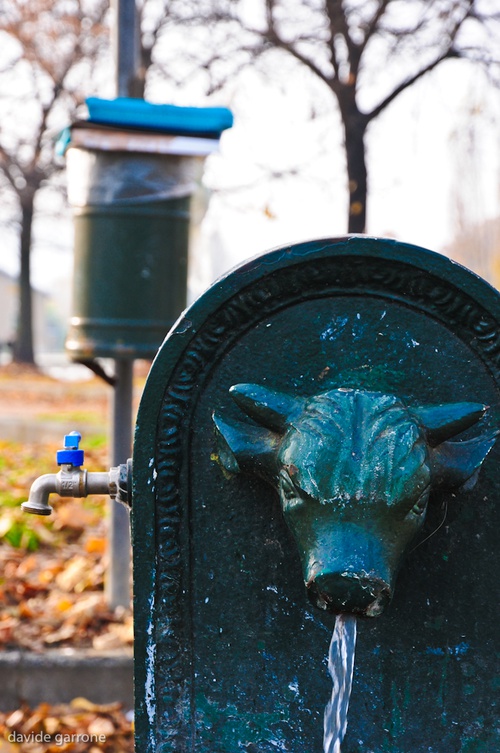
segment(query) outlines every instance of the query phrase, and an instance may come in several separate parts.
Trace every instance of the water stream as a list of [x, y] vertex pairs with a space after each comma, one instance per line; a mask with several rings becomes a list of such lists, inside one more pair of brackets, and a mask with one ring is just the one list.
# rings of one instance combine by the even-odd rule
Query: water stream
[[339, 614], [336, 619], [329, 650], [328, 669], [333, 683], [331, 699], [325, 707], [323, 749], [324, 753], [340, 753], [341, 745], [347, 726], [347, 716], [352, 684], [356, 639], [356, 630], [357, 626], [356, 617], [348, 614]]

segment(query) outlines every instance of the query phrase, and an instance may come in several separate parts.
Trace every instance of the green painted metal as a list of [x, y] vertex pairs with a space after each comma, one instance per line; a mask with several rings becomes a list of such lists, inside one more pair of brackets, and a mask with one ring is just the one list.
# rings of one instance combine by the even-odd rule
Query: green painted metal
[[405, 554], [424, 524], [432, 488], [459, 489], [477, 475], [481, 465], [496, 441], [498, 429], [464, 441], [448, 441], [481, 421], [487, 408], [477, 403], [450, 403], [445, 405], [407, 407], [398, 397], [347, 387], [327, 391], [307, 398], [288, 395], [255, 384], [234, 385], [229, 391], [237, 404], [255, 423], [226, 421], [214, 413], [214, 421], [218, 438], [218, 461], [227, 473], [251, 472], [268, 481], [279, 493], [283, 513], [298, 546], [304, 579], [311, 601], [321, 609], [370, 617], [379, 616], [392, 598], [395, 580]]
[[190, 198], [186, 197], [159, 201], [133, 202], [122, 205], [92, 204], [74, 209], [75, 249], [73, 292], [73, 307], [66, 347], [71, 356], [76, 359], [87, 359], [97, 357], [130, 358], [153, 358], [168, 330], [186, 305], [188, 243], [190, 211]]
[[[242, 266], [205, 293], [181, 318], [158, 353], [147, 382], [139, 412], [134, 445], [133, 517], [136, 639], [136, 749], [146, 752], [267, 753], [278, 750], [303, 753], [322, 750], [322, 716], [331, 689], [325, 663], [334, 616], [309, 604], [299, 554], [275, 489], [256, 475], [223, 473], [212, 416], [216, 410], [226, 423], [259, 421], [244, 418], [228, 390], [235, 384], [254, 384], [288, 399], [306, 400], [343, 388], [395, 397], [408, 409], [419, 409], [417, 427], [427, 425], [434, 447], [441, 438], [440, 421], [432, 414], [436, 405], [473, 403], [490, 406], [483, 418], [457, 437], [466, 441], [495, 430], [500, 421], [500, 295], [477, 276], [437, 254], [394, 241], [356, 236], [307, 243], [275, 250]], [[498, 701], [499, 656], [498, 529], [499, 448], [495, 446], [484, 462], [474, 487], [441, 491], [429, 499], [426, 520], [399, 573], [394, 598], [377, 620], [360, 620], [354, 683], [343, 753], [463, 753], [500, 749]]]

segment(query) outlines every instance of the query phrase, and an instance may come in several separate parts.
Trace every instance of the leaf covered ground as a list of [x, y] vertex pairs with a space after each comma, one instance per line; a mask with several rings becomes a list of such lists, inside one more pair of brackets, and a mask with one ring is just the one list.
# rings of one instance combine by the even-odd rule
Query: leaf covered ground
[[[0, 637], [0, 650], [19, 649], [41, 652], [63, 647], [107, 650], [132, 646], [132, 615], [129, 609], [110, 610], [103, 593], [106, 567], [107, 499], [99, 496], [73, 500], [50, 497], [55, 512], [49, 517], [25, 514], [20, 508], [34, 479], [41, 474], [56, 472], [55, 455], [62, 443], [52, 441], [24, 442], [14, 441], [0, 432]], [[0, 753], [70, 751], [117, 753], [132, 750], [131, 722], [117, 704], [101, 708], [84, 699], [76, 699], [71, 706], [50, 707], [45, 704], [36, 709], [23, 708], [0, 714]], [[0, 418], [27, 415], [41, 426], [46, 416], [61, 423], [61, 440], [65, 432], [78, 428], [79, 420], [96, 429], [84, 437], [85, 466], [89, 471], [109, 468], [106, 428], [110, 388], [96, 379], [78, 385], [61, 383], [35, 373], [24, 374], [0, 369]]]
[[52, 706], [41, 704], [35, 709], [24, 707], [5, 714], [0, 713], [0, 753], [132, 753], [134, 749], [133, 740], [133, 726], [128, 714], [124, 713], [119, 703], [100, 705], [94, 704], [84, 698], [75, 698], [71, 703]]
[[[54, 503], [55, 511], [51, 517], [31, 516], [21, 511], [20, 504], [27, 497], [24, 479], [30, 484], [25, 469], [12, 471], [3, 469], [0, 485], [11, 482], [9, 491], [1, 490], [0, 525], [0, 597], [3, 608], [0, 617], [0, 646], [6, 649], [23, 648], [38, 652], [53, 647], [94, 648], [99, 650], [119, 648], [132, 643], [132, 620], [130, 610], [122, 609], [112, 611], [107, 607], [103, 589], [106, 566], [106, 499], [93, 497], [85, 500], [61, 500]], [[0, 453], [3, 459], [11, 457], [22, 458], [30, 450], [25, 446], [0, 441]]]

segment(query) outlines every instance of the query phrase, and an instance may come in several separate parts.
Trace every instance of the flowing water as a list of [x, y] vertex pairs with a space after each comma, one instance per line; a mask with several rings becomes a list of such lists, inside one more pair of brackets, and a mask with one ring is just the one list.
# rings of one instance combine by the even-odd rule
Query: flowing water
[[344, 737], [347, 725], [347, 716], [352, 684], [356, 639], [356, 617], [348, 614], [339, 614], [337, 617], [329, 649], [328, 668], [333, 683], [331, 699], [325, 707], [323, 749], [324, 753], [340, 753], [342, 741]]

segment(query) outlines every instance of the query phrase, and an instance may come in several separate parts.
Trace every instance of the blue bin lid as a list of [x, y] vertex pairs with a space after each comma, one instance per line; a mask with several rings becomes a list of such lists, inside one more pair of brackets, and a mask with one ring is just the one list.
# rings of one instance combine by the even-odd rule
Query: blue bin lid
[[166, 133], [199, 136], [219, 137], [222, 131], [229, 128], [233, 125], [233, 115], [229, 109], [221, 107], [183, 107], [166, 104], [153, 104], [140, 99], [122, 97], [111, 100], [92, 97], [86, 100], [89, 113], [89, 122], [115, 127], [136, 128]]

